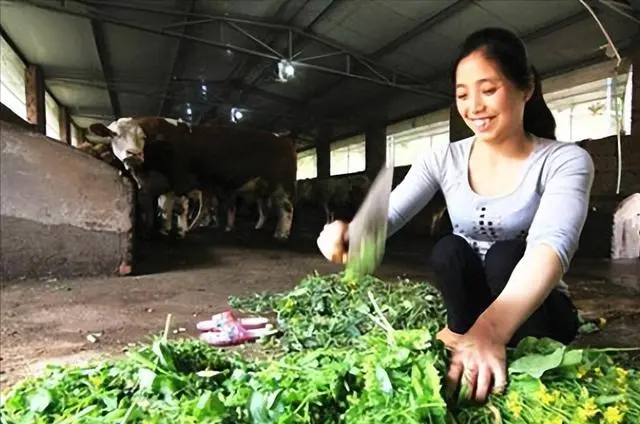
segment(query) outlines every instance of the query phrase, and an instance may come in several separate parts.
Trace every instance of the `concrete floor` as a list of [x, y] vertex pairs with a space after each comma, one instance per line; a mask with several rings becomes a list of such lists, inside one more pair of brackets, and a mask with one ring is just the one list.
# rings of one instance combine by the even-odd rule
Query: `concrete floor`
[[[140, 253], [142, 275], [123, 278], [100, 278], [63, 281], [49, 280], [12, 282], [3, 284], [0, 303], [0, 382], [2, 390], [23, 376], [36, 374], [48, 363], [72, 363], [103, 355], [120, 354], [127, 344], [144, 341], [150, 336], [162, 332], [167, 314], [173, 314], [172, 329], [183, 327], [188, 331], [172, 337], [196, 336], [195, 323], [213, 313], [224, 310], [228, 295], [241, 295], [267, 290], [283, 291], [293, 287], [306, 275], [316, 270], [323, 274], [338, 271], [339, 267], [326, 262], [316, 250], [314, 234], [296, 235], [285, 245], [271, 240], [269, 233], [256, 233], [244, 228], [234, 234], [226, 234], [213, 230], [198, 230], [182, 241], [161, 240], [146, 246]], [[581, 345], [604, 346], [640, 346], [640, 267], [638, 261], [611, 264], [607, 261], [578, 260], [574, 262], [567, 279], [577, 306], [589, 316], [607, 318], [609, 324], [600, 332], [583, 337], [576, 342]], [[416, 239], [395, 238], [390, 241], [387, 255], [379, 273], [381, 278], [394, 279], [398, 276], [414, 279], [430, 280], [433, 276], [424, 261], [429, 252], [431, 243]], [[86, 340], [89, 333], [102, 333], [95, 344]]]

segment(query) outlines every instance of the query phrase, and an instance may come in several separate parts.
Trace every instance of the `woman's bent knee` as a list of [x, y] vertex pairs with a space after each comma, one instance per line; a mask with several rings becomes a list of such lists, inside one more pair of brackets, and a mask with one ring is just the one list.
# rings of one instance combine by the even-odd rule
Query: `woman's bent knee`
[[526, 242], [523, 240], [508, 240], [495, 242], [488, 250], [485, 255], [484, 264], [488, 273], [495, 273], [502, 274], [506, 273], [510, 275], [513, 270], [524, 254], [526, 247]]
[[467, 253], [472, 249], [465, 239], [455, 234], [450, 234], [441, 238], [435, 245], [432, 251], [430, 261], [431, 265], [435, 268], [448, 263], [453, 259], [458, 258]]

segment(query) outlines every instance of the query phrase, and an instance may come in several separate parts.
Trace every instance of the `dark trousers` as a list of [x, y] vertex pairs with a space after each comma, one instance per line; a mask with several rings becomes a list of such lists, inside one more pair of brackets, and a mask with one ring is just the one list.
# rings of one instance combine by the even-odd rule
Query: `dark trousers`
[[[436, 274], [447, 312], [448, 327], [453, 332], [463, 334], [467, 332], [487, 307], [495, 300], [505, 287], [513, 270], [524, 254], [527, 243], [523, 240], [512, 240], [495, 242], [485, 255], [484, 266], [480, 257], [462, 237], [452, 234], [444, 237], [437, 242], [432, 252], [431, 265]], [[511, 339], [509, 346], [514, 346], [523, 338], [528, 336], [541, 337], [548, 337], [568, 345], [575, 338], [579, 326], [577, 310], [567, 295], [554, 289], [539, 308], [524, 322]]]

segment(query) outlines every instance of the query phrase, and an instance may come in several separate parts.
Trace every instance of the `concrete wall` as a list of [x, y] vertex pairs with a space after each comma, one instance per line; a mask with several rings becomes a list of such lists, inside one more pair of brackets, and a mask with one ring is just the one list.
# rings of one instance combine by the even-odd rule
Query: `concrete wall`
[[127, 274], [132, 271], [134, 204], [134, 190], [130, 182], [119, 175], [116, 169], [65, 144], [52, 140], [18, 125], [0, 121], [1, 166], [0, 221], [1, 262], [0, 275], [3, 280], [50, 277], [65, 278], [78, 276]]

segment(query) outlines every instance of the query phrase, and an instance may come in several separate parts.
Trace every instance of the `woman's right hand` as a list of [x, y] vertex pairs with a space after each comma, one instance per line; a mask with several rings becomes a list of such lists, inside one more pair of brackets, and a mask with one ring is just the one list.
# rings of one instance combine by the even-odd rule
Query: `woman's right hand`
[[347, 260], [348, 223], [337, 220], [329, 224], [325, 225], [317, 240], [317, 245], [322, 254], [330, 261], [337, 264], [345, 264]]

